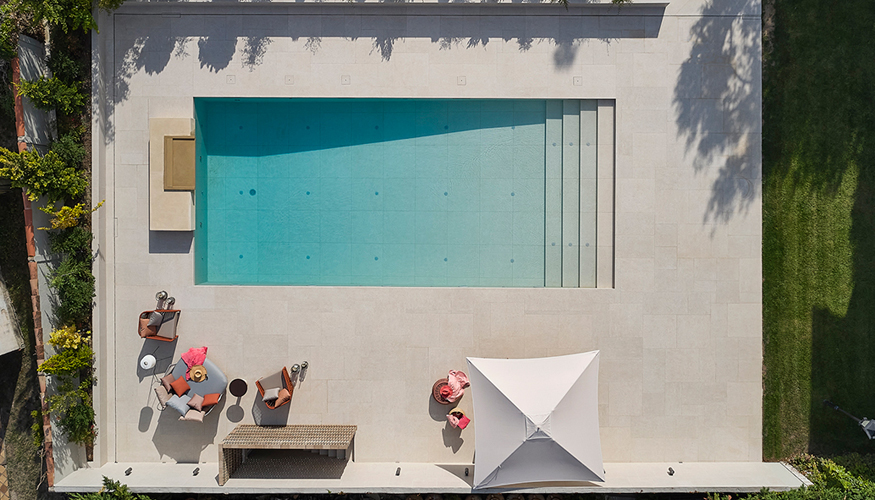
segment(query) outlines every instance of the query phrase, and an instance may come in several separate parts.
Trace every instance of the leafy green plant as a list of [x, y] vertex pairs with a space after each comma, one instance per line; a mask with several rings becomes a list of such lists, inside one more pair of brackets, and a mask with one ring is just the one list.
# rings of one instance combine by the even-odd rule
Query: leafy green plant
[[52, 43], [52, 50], [48, 59], [47, 64], [53, 76], [66, 83], [79, 82], [85, 78], [85, 68], [81, 62], [74, 59], [62, 46], [58, 46]]
[[59, 304], [55, 312], [61, 322], [65, 324], [80, 324], [90, 317], [92, 309], [92, 300], [95, 295], [95, 279], [91, 271], [91, 264], [90, 260], [86, 262], [79, 260], [72, 256], [66, 256], [50, 275], [50, 284], [57, 293]]
[[98, 27], [91, 13], [91, 3], [86, 0], [13, 0], [16, 9], [20, 12], [25, 13], [33, 18], [35, 22], [46, 22], [61, 29], [66, 32], [82, 29], [87, 31]]
[[48, 78], [41, 75], [36, 81], [21, 81], [19, 85], [19, 94], [28, 97], [38, 109], [49, 111], [56, 109], [64, 114], [71, 115], [80, 111], [86, 102], [86, 97], [75, 84], [68, 84], [55, 77]]
[[[14, 116], [14, 104], [15, 96], [14, 91], [9, 83], [12, 79], [11, 63], [6, 59], [2, 59], [2, 54], [0, 57], [0, 112], [11, 120]], [[3, 52], [3, 42], [0, 38], [0, 54]], [[0, 27], [1, 32], [3, 27]]]
[[97, 433], [94, 426], [95, 422], [95, 413], [91, 404], [81, 400], [73, 405], [63, 414], [59, 420], [59, 425], [62, 431], [70, 441], [83, 445], [91, 445]]
[[84, 333], [72, 327], [66, 327], [54, 331], [50, 336], [50, 344], [60, 349], [58, 353], [48, 358], [37, 370], [51, 376], [57, 383], [55, 393], [46, 399], [51, 414], [57, 418], [59, 429], [72, 442], [84, 445], [91, 445], [96, 434], [95, 419], [90, 389], [93, 382], [92, 369], [94, 354], [90, 342], [90, 332]]
[[[23, 20], [27, 26], [34, 27], [38, 26], [44, 22], [67, 33], [78, 30], [88, 31], [97, 29], [97, 24], [92, 14], [92, 3], [87, 0], [11, 0], [6, 3], [3, 13]], [[98, 7], [105, 11], [110, 11], [119, 7], [125, 0], [98, 0]]]
[[44, 156], [34, 151], [27, 151], [16, 153], [0, 147], [0, 178], [10, 179], [12, 187], [27, 189], [28, 198], [33, 202], [43, 195], [47, 195], [51, 204], [64, 197], [75, 198], [85, 191], [87, 184], [86, 178], [76, 169], [65, 164], [61, 157], [51, 151]]
[[[810, 487], [786, 492], [771, 492], [765, 490], [745, 498], [749, 500], [861, 500], [875, 498], [875, 484], [866, 478], [872, 476], [873, 471], [872, 467], [875, 457], [866, 457], [850, 455], [836, 458], [835, 460], [804, 454], [790, 458], [789, 463], [803, 474], [814, 484]], [[853, 464], [855, 472], [850, 471], [836, 461], [845, 461]]]
[[33, 422], [31, 425], [31, 432], [34, 446], [39, 449], [43, 444], [44, 439], [43, 422], [43, 418], [41, 410], [32, 410], [31, 415]]
[[10, 14], [7, 5], [0, 6], [0, 16], [2, 16], [2, 21], [0, 21], [0, 59], [10, 60], [17, 55], [16, 50], [18, 34], [18, 28], [13, 18]]
[[109, 12], [118, 8], [123, 4], [125, 0], [98, 0], [98, 6], [105, 11]]
[[100, 491], [91, 493], [81, 494], [75, 493], [70, 495], [71, 500], [150, 500], [149, 496], [131, 493], [127, 486], [117, 481], [114, 481], [104, 475], [103, 480], [103, 486]]
[[94, 278], [91, 270], [92, 262], [91, 246], [92, 234], [84, 228], [77, 226], [49, 234], [50, 249], [54, 253], [63, 255], [61, 261], [51, 273], [49, 284], [57, 291], [58, 303], [55, 312], [62, 325], [82, 325], [90, 316], [92, 308], [92, 300], [95, 295]]
[[86, 208], [85, 203], [79, 203], [72, 207], [68, 206], [63, 206], [55, 212], [53, 204], [47, 207], [40, 207], [40, 210], [52, 216], [50, 220], [51, 228], [44, 227], [38, 228], [43, 230], [54, 229], [65, 229], [77, 226], [84, 216], [89, 215], [100, 208], [103, 204], [105, 199], [92, 209]]
[[86, 155], [86, 151], [82, 141], [82, 134], [80, 130], [75, 130], [61, 136], [58, 140], [52, 143], [50, 150], [58, 155], [67, 166], [73, 168], [80, 168]]
[[50, 248], [52, 252], [57, 254], [72, 255], [83, 261], [90, 261], [91, 257], [91, 244], [93, 237], [92, 233], [80, 226], [77, 226], [60, 231], [49, 233]]
[[57, 389], [57, 393], [48, 397], [47, 401], [51, 414], [56, 417], [61, 432], [72, 442], [83, 445], [93, 444], [93, 440], [97, 433], [95, 426], [95, 417], [89, 390], [93, 381], [90, 375], [86, 375], [77, 383], [73, 377], [67, 376], [59, 378], [61, 382]]
[[49, 343], [54, 347], [60, 349], [78, 349], [90, 339], [91, 331], [84, 331], [76, 329], [74, 326], [66, 326], [53, 330], [50, 334]]
[[875, 455], [872, 454], [862, 455], [858, 453], [850, 453], [848, 454], [831, 457], [832, 461], [843, 467], [851, 474], [871, 482], [875, 482]]
[[63, 349], [57, 354], [50, 357], [39, 367], [39, 371], [49, 375], [53, 375], [61, 377], [76, 376], [81, 370], [92, 367], [93, 355], [93, 351], [90, 345], [86, 343], [75, 349]]

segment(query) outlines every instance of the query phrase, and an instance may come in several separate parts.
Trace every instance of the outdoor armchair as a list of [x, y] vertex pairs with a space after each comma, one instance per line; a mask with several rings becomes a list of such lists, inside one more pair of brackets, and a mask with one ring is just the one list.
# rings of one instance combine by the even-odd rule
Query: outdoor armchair
[[[270, 409], [276, 409], [289, 403], [294, 389], [287, 370], [284, 366], [280, 371], [260, 379], [256, 381], [256, 385], [262, 398], [264, 398], [267, 391], [278, 391], [281, 395], [274, 399], [263, 400], [266, 406]], [[287, 391], [287, 397], [283, 392], [283, 390]]]
[[177, 332], [177, 326], [181, 310], [158, 309], [153, 311], [145, 311], [140, 314], [139, 319], [138, 332], [141, 338], [172, 342], [178, 337]]

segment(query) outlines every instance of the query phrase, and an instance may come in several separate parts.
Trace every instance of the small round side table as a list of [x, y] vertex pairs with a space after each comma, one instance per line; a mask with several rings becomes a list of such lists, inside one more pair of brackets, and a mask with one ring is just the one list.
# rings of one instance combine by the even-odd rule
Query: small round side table
[[229, 385], [229, 390], [232, 395], [236, 397], [241, 397], [245, 395], [248, 390], [248, 386], [245, 380], [237, 378], [231, 381]]

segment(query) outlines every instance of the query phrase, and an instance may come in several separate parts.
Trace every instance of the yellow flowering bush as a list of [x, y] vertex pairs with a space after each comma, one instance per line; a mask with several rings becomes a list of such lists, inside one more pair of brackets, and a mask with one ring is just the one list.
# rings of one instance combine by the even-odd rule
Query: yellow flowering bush
[[90, 330], [84, 333], [73, 326], [66, 326], [55, 330], [50, 333], [49, 343], [56, 348], [72, 349], [74, 350], [78, 349], [83, 342], [86, 342], [91, 333]]
[[40, 210], [52, 216], [51, 222], [51, 228], [44, 227], [38, 228], [43, 230], [54, 229], [64, 229], [77, 226], [80, 222], [81, 218], [95, 211], [101, 207], [106, 200], [102, 200], [95, 208], [89, 210], [84, 203], [79, 203], [72, 207], [67, 206], [63, 206], [55, 212], [53, 204], [46, 207], [40, 207]]
[[12, 188], [25, 188], [30, 201], [36, 201], [41, 195], [46, 195], [51, 203], [63, 198], [75, 198], [85, 191], [88, 184], [87, 178], [75, 167], [66, 165], [62, 158], [54, 151], [50, 151], [44, 155], [34, 151], [13, 152], [4, 148], [0, 148], [0, 178], [10, 179]]

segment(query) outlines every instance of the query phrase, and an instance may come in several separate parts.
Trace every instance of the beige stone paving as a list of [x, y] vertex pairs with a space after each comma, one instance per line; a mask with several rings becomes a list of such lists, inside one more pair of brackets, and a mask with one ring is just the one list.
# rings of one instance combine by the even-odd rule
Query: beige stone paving
[[[176, 6], [128, 5], [101, 21], [100, 53], [110, 77], [106, 140], [94, 198], [108, 200], [95, 223], [99, 234], [97, 331], [100, 335], [98, 462], [216, 461], [216, 443], [233, 428], [242, 407], [242, 423], [357, 423], [356, 461], [471, 463], [477, 422], [461, 433], [450, 429], [428, 395], [433, 381], [452, 369], [465, 369], [465, 357], [533, 357], [601, 349], [599, 401], [602, 448], [606, 462], [711, 461], [759, 461], [761, 457], [761, 232], [759, 2], [719, 2], [703, 31], [700, 2], [672, 2], [663, 15], [592, 16], [586, 9], [548, 16], [493, 16], [487, 9], [441, 10], [378, 7]], [[477, 289], [194, 286], [191, 242], [148, 231], [148, 119], [192, 116], [192, 96], [296, 96], [601, 98], [616, 100], [614, 289]], [[238, 408], [232, 396], [201, 425], [177, 421], [173, 411], [155, 412], [152, 377], [137, 370], [137, 359], [156, 347], [135, 335], [136, 314], [154, 306], [154, 293], [163, 289], [175, 296], [182, 315], [173, 357], [202, 344], [230, 379], [245, 378], [251, 387]], [[269, 413], [256, 401], [255, 379], [281, 367], [308, 360], [311, 368], [286, 409]], [[271, 36], [253, 65], [245, 54], [259, 33]], [[547, 37], [565, 29], [581, 37], [563, 49]], [[376, 41], [394, 39], [389, 59]], [[564, 49], [574, 54], [569, 64], [559, 63]], [[457, 85], [458, 74], [467, 76], [466, 86]], [[471, 394], [459, 406], [471, 410]], [[342, 75], [351, 75], [351, 85], [341, 85]], [[484, 36], [489, 43], [467, 43]], [[527, 36], [532, 47], [520, 49]]]

